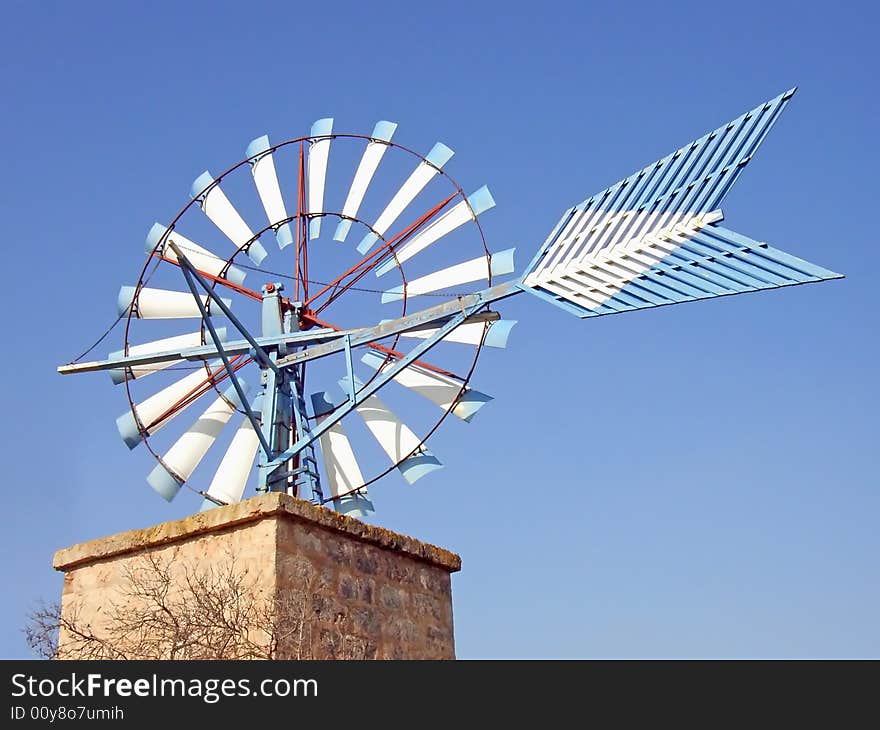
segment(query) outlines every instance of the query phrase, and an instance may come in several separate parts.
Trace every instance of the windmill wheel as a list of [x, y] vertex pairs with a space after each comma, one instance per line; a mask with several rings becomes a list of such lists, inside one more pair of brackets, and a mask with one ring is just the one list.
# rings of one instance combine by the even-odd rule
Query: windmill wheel
[[[119, 309], [126, 316], [124, 348], [110, 357], [140, 358], [139, 363], [110, 371], [114, 382], [125, 388], [130, 408], [116, 420], [121, 437], [131, 449], [143, 443], [158, 462], [146, 480], [169, 502], [184, 484], [205, 496], [203, 508], [240, 501], [250, 484], [258, 490], [281, 490], [332, 505], [341, 512], [360, 517], [373, 509], [366, 487], [395, 469], [410, 485], [442, 464], [425, 442], [449, 415], [468, 422], [491, 397], [468, 385], [483, 347], [504, 347], [512, 322], [501, 320], [486, 305], [438, 337], [437, 321], [362, 343], [356, 334], [417, 309], [492, 285], [494, 278], [514, 272], [513, 249], [491, 254], [477, 217], [495, 204], [485, 186], [468, 195], [444, 170], [453, 151], [439, 142], [424, 156], [391, 141], [397, 125], [380, 121], [369, 136], [333, 133], [333, 119], [316, 121], [309, 135], [272, 145], [264, 136], [248, 145], [245, 159], [215, 177], [206, 171], [194, 181], [190, 200], [167, 225], [155, 224], [147, 237], [148, 258], [136, 282], [120, 290]], [[306, 346], [344, 340], [345, 346], [327, 355], [284, 365]], [[335, 423], [278, 464], [271, 461], [305, 440], [328, 417]], [[388, 385], [352, 407], [367, 388], [392, 371]], [[438, 339], [428, 353], [416, 349]]]

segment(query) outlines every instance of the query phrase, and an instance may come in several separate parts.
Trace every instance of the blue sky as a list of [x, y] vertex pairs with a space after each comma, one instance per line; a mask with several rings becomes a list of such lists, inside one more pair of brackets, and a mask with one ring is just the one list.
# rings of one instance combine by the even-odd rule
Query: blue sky
[[[443, 429], [431, 443], [447, 467], [411, 488], [391, 477], [374, 487], [376, 523], [459, 551], [465, 567], [453, 580], [458, 654], [462, 657], [873, 657], [880, 655], [877, 324], [876, 273], [880, 265], [871, 210], [876, 206], [876, 6], [843, 2], [832, 14], [808, 4], [763, 2], [724, 5], [686, 2], [593, 5], [545, 3], [527, 12], [505, 2], [470, 5], [333, 3], [328, 9], [284, 3], [7, 3], [0, 66], [5, 170], [0, 182], [5, 244], [5, 416], [0, 423], [6, 503], [0, 657], [28, 655], [19, 628], [34, 600], [58, 596], [62, 583], [50, 566], [54, 550], [86, 539], [183, 516], [198, 508], [195, 498], [166, 504], [144, 483], [149, 460], [124, 448], [113, 425], [125, 399], [103, 374], [61, 378], [53, 370], [82, 351], [113, 318], [116, 293], [143, 265], [143, 237], [154, 220], [168, 221], [183, 203], [197, 174], [239, 161], [248, 141], [266, 132], [276, 139], [304, 135], [315, 118], [334, 116], [339, 131], [367, 132], [378, 118], [396, 120], [400, 142], [421, 149], [441, 139], [457, 151], [448, 171], [467, 189], [488, 183], [499, 205], [483, 221], [492, 249], [517, 245], [521, 267], [566, 208], [795, 84], [800, 89], [724, 204], [729, 227], [848, 276], [841, 281], [582, 321], [524, 295], [498, 308], [518, 322], [507, 349], [481, 359], [476, 381], [496, 398], [469, 427]], [[99, 355], [120, 347], [118, 334]]]

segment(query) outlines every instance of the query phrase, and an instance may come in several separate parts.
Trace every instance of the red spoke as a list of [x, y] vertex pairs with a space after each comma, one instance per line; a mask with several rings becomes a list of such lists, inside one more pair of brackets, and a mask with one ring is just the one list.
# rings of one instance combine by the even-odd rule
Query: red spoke
[[[415, 360], [414, 363], [432, 372], [464, 382], [465, 379], [456, 374], [420, 360]], [[368, 343], [367, 346], [382, 353], [399, 358], [406, 357], [403, 353], [376, 343]], [[343, 329], [339, 327], [320, 319], [313, 315], [305, 312], [302, 317], [319, 326], [330, 328], [336, 331]]]
[[[207, 392], [212, 386], [221, 383], [229, 376], [224, 366], [221, 364], [206, 378], [198, 385], [173, 404], [148, 425], [143, 428], [148, 432], [153, 427], [175, 414]], [[243, 355], [236, 355], [230, 358], [230, 365], [235, 373], [250, 362], [251, 358], [247, 357], [242, 360]]]
[[304, 153], [303, 141], [300, 144], [298, 170], [297, 207], [297, 219], [296, 235], [294, 284], [294, 300], [298, 301], [300, 298], [300, 286], [305, 284], [301, 270], [301, 252], [303, 245], [303, 222], [304, 218], [303, 214], [305, 206], [305, 195], [304, 184], [305, 176]]
[[[222, 285], [251, 298], [257, 301], [262, 301], [262, 296], [260, 293], [230, 281], [224, 278], [196, 269], [201, 276]], [[180, 263], [176, 259], [171, 259], [162, 255], [158, 255], [160, 259], [167, 262], [175, 265], [179, 267]]]
[[[457, 191], [425, 213], [396, 236], [390, 239], [373, 252], [367, 255], [345, 272], [322, 288], [318, 293], [305, 301], [306, 307], [329, 290], [334, 289], [327, 301], [315, 311], [320, 312], [349, 288], [359, 281], [363, 276], [377, 266], [384, 254], [404, 241], [428, 222], [449, 204], [458, 195]], [[355, 276], [352, 280], [341, 286], [347, 276]]]

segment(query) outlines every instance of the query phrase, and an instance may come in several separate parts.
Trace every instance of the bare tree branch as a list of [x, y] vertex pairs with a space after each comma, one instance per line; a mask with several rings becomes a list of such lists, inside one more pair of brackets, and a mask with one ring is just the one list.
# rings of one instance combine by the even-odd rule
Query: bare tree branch
[[148, 552], [126, 566], [118, 596], [94, 625], [81, 619], [81, 607], [72, 601], [62, 609], [60, 604], [41, 604], [29, 613], [24, 631], [28, 645], [37, 657], [65, 659], [245, 659], [311, 658], [312, 638], [307, 615], [306, 600], [302, 594], [265, 595], [246, 567], [241, 566], [232, 551], [220, 564], [179, 563], [175, 551], [167, 558]]

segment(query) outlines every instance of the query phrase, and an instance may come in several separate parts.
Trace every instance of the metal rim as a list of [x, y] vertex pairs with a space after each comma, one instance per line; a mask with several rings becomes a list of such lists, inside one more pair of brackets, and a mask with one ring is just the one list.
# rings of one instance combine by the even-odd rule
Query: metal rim
[[[181, 208], [167, 226], [166, 230], [150, 252], [139, 274], [131, 304], [125, 317], [124, 338], [124, 354], [129, 353], [132, 316], [140, 293], [159, 265], [166, 262], [173, 266], [178, 266], [157, 254], [182, 218], [199, 203], [199, 199], [231, 175], [257, 159], [288, 146], [330, 139], [344, 139], [380, 143], [403, 152], [434, 168], [439, 176], [445, 179], [454, 191], [447, 201], [447, 205], [458, 200], [464, 201], [471, 213], [471, 223], [476, 226], [479, 242], [487, 264], [486, 281], [490, 287], [492, 283], [490, 255], [482, 225], [472, 208], [463, 189], [450, 174], [430, 163], [423, 155], [404, 145], [359, 134], [336, 133], [327, 135], [309, 135], [287, 139], [240, 161], [225, 170]], [[399, 460], [365, 481], [362, 485], [343, 493], [321, 499], [322, 504], [359, 492], [381, 479], [409, 458], [422, 451], [427, 441], [437, 430], [453, 410], [467, 387], [478, 362], [488, 328], [486, 326], [464, 376], [455, 376], [462, 381], [458, 391], [450, 404], [419, 439], [417, 446]], [[224, 275], [242, 254], [246, 255], [250, 246], [265, 234], [283, 224], [310, 220], [317, 217], [334, 217], [351, 221], [376, 235], [380, 245], [387, 243], [386, 237], [377, 233], [367, 221], [359, 217], [345, 216], [341, 212], [324, 210], [319, 212], [301, 212], [282, 220], [275, 221], [256, 231], [252, 237], [227, 258], [219, 276]], [[129, 407], [139, 427], [144, 426], [137, 418], [136, 403], [131, 391], [132, 378], [125, 372], [125, 389]], [[144, 446], [157, 462], [168, 468], [150, 442], [150, 437], [145, 428], [142, 432]], [[217, 385], [224, 380], [225, 372], [220, 372], [221, 377], [212, 379], [209, 385], [218, 395], [222, 395]], [[402, 285], [407, 283], [405, 271], [395, 258]], [[202, 343], [206, 343], [206, 330], [204, 320], [199, 318]], [[407, 312], [408, 296], [404, 287], [401, 316]], [[381, 373], [377, 369], [361, 387], [365, 387]], [[392, 350], [396, 351], [401, 335], [393, 336]], [[206, 360], [203, 365], [208, 380], [211, 376], [211, 370]], [[204, 490], [195, 489], [187, 480], [183, 485], [202, 495]], [[225, 286], [225, 282], [213, 280], [210, 287]], [[259, 271], [260, 267], [246, 266], [249, 270]], [[386, 353], [385, 363], [394, 358]]]

